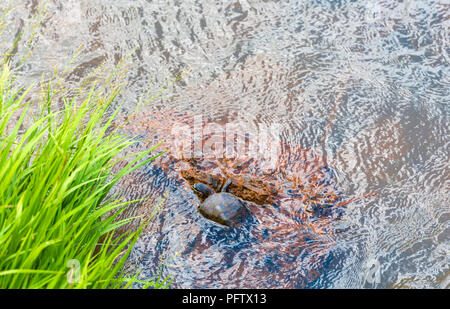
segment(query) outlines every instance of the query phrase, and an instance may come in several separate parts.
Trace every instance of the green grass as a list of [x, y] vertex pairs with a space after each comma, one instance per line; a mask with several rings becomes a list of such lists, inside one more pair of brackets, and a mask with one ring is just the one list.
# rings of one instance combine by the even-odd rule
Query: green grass
[[[35, 93], [36, 88], [16, 89], [12, 84], [14, 80], [8, 66], [1, 67], [0, 88], [0, 288], [127, 288], [136, 280], [136, 276], [128, 279], [121, 271], [126, 258], [143, 227], [138, 230], [122, 234], [115, 233], [116, 229], [134, 218], [118, 221], [114, 219], [132, 202], [122, 202], [109, 196], [108, 192], [119, 179], [153, 159], [150, 154], [153, 149], [136, 153], [124, 168], [113, 173], [114, 165], [119, 162], [118, 156], [135, 142], [128, 137], [117, 133], [110, 127], [118, 110], [108, 116], [111, 105], [117, 95], [117, 90], [107, 96], [92, 89], [89, 94], [68, 99], [61, 95], [62, 101], [58, 101], [50, 86], [36, 89], [43, 94], [38, 104], [28, 99], [30, 93]], [[154, 282], [146, 282], [143, 286], [167, 287], [170, 282], [159, 279]], [[32, 114], [34, 121], [29, 121]]]

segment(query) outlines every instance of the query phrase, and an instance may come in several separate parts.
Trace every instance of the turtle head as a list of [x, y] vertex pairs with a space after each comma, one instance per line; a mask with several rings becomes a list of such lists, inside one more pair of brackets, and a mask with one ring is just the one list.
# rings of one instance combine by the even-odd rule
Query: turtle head
[[230, 179], [229, 178], [223, 186], [221, 190], [221, 192], [227, 192], [227, 191], [229, 187], [232, 183], [232, 180]]
[[205, 199], [211, 195], [215, 193], [215, 191], [207, 185], [206, 185], [202, 183], [197, 183], [192, 186], [193, 191], [200, 197], [203, 199]]

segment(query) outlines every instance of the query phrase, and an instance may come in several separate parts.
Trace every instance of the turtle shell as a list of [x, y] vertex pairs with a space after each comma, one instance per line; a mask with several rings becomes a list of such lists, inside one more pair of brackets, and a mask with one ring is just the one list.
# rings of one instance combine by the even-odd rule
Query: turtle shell
[[240, 199], [233, 195], [229, 193], [221, 192], [223, 193], [217, 193], [210, 196], [202, 203], [199, 209], [200, 213], [205, 217], [213, 221], [226, 226], [233, 227], [237, 226], [244, 222], [246, 218], [250, 214], [248, 210]]

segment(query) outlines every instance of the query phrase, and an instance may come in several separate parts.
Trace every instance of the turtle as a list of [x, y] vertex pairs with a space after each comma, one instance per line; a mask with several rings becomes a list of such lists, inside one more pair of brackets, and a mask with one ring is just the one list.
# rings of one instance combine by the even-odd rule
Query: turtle
[[215, 222], [232, 228], [241, 225], [250, 214], [244, 203], [236, 196], [230, 193], [226, 192], [232, 181], [229, 179], [218, 194], [210, 187], [202, 183], [197, 183], [192, 186], [192, 188], [196, 194], [205, 199], [199, 208], [199, 212], [206, 218]]

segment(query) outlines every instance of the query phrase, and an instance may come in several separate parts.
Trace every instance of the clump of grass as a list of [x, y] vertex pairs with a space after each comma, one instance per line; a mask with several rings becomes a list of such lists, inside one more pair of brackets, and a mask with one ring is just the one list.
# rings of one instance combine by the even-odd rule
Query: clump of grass
[[[117, 222], [116, 217], [132, 202], [121, 202], [108, 196], [108, 192], [120, 178], [152, 160], [151, 149], [135, 154], [128, 164], [116, 173], [112, 172], [121, 152], [135, 142], [128, 137], [119, 134], [110, 128], [117, 111], [108, 117], [107, 111], [116, 97], [117, 91], [106, 97], [93, 89], [82, 100], [79, 95], [68, 99], [63, 97], [63, 107], [56, 111], [53, 93], [49, 87], [44, 90], [32, 123], [26, 123], [32, 109], [26, 95], [35, 88], [13, 89], [10, 69], [5, 65], [1, 68], [0, 85], [0, 288], [121, 288], [130, 286], [137, 278], [125, 278], [121, 270], [133, 244], [141, 230], [118, 235], [114, 233], [117, 228], [127, 223], [131, 218]], [[147, 282], [145, 286], [164, 287], [169, 283], [159, 280], [155, 282]]]

